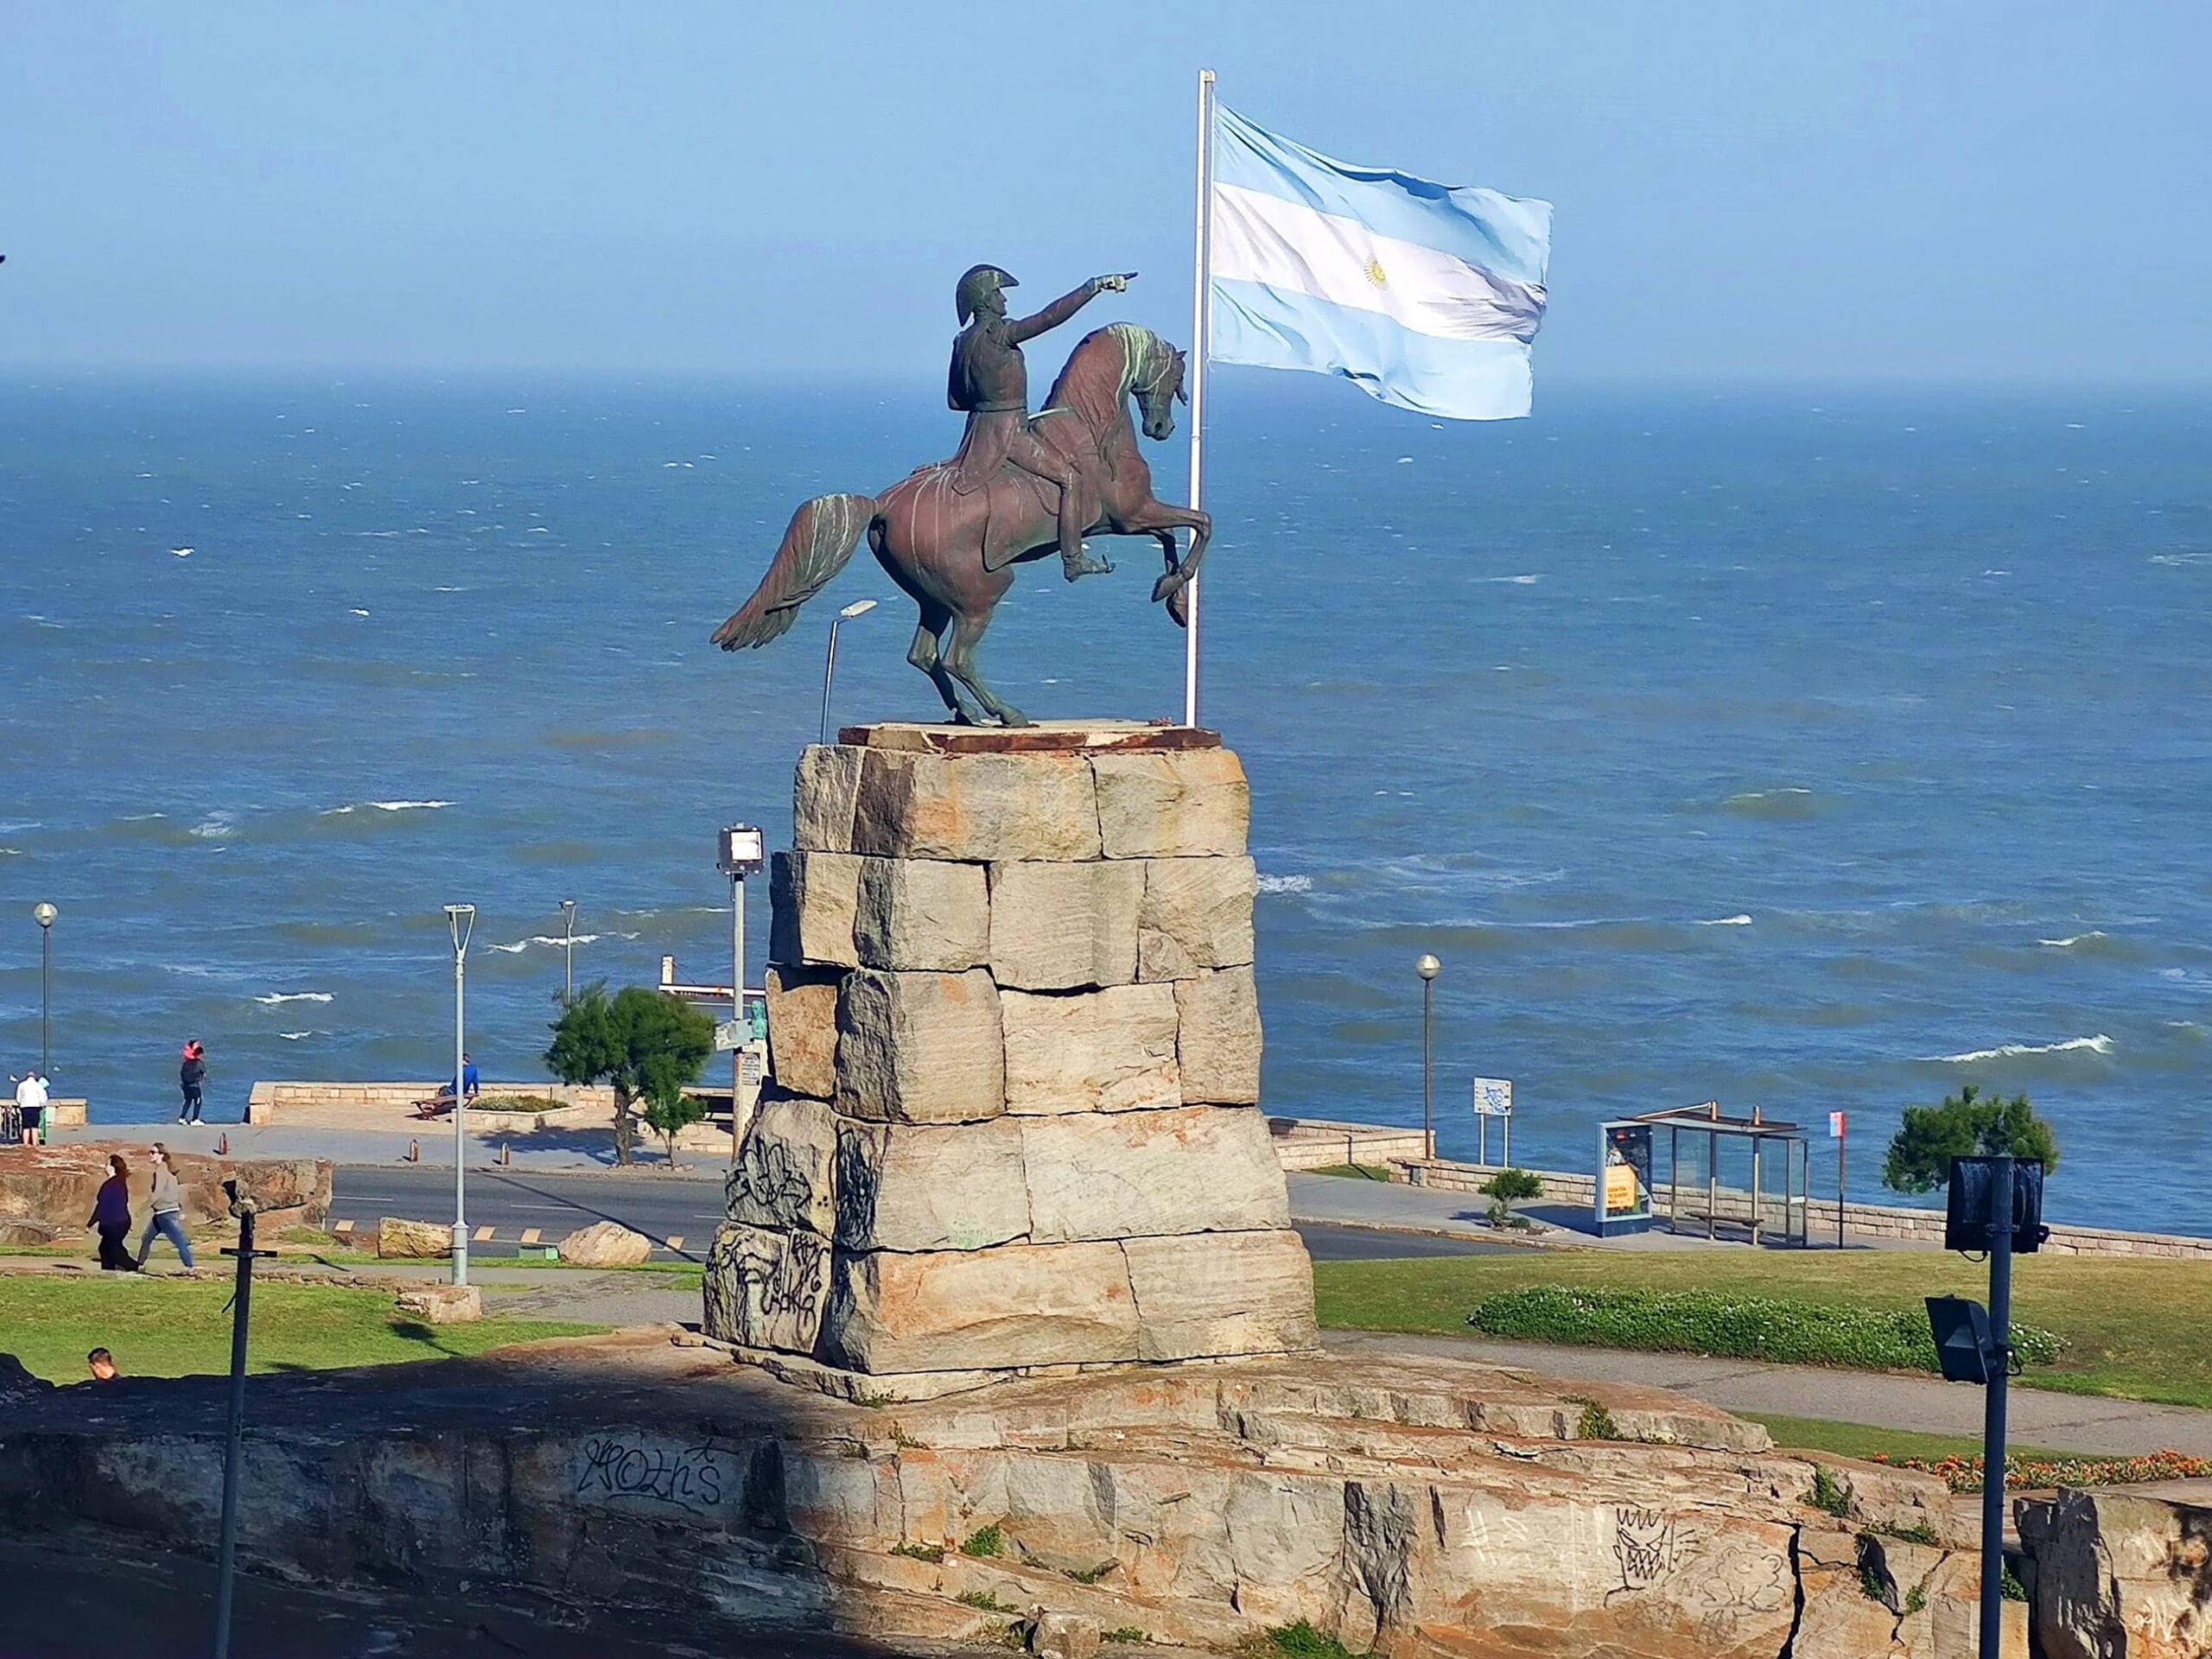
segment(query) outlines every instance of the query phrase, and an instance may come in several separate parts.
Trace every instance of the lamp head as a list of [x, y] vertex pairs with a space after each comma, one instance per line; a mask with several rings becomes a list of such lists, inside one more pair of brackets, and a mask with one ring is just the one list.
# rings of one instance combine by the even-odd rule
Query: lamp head
[[35, 906], [33, 911], [34, 918], [42, 929], [50, 929], [59, 915], [57, 907], [50, 902], [41, 901]]
[[863, 599], [845, 606], [838, 613], [841, 620], [851, 620], [865, 613], [876, 607], [878, 601], [873, 599]]
[[1424, 982], [1432, 982], [1440, 974], [1441, 965], [1439, 958], [1433, 954], [1425, 953], [1418, 960], [1415, 965], [1415, 971]]
[[735, 879], [756, 874], [766, 865], [764, 831], [756, 827], [741, 823], [728, 826], [719, 833], [717, 868], [724, 875]]
[[443, 907], [448, 920], [450, 934], [457, 953], [466, 950], [476, 915], [476, 906], [469, 904], [448, 904]]

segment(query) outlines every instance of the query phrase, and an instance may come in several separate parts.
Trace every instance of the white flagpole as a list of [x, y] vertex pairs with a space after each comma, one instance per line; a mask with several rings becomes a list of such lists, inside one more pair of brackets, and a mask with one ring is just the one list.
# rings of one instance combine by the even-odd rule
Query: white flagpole
[[[1194, 511], [1202, 509], [1205, 404], [1211, 331], [1210, 236], [1212, 138], [1215, 73], [1205, 68], [1199, 73], [1197, 135], [1193, 323], [1188, 391], [1190, 418], [1190, 505]], [[1199, 582], [1194, 575], [1184, 591], [1186, 611], [1184, 723], [1190, 728], [1198, 725]]]

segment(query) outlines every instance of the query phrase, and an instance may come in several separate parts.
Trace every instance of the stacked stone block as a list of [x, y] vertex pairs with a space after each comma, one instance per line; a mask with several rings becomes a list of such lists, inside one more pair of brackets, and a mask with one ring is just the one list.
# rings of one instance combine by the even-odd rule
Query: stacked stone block
[[806, 751], [798, 767], [793, 849], [772, 863], [768, 1084], [734, 1172], [708, 1274], [708, 1329], [718, 1338], [869, 1373], [980, 1370], [1280, 1352], [1314, 1342], [1310, 1264], [1288, 1219], [1286, 1186], [1258, 1102], [1261, 1030], [1255, 990], [1248, 790], [1239, 761], [1208, 734], [1110, 728], [1034, 735], [872, 727]]

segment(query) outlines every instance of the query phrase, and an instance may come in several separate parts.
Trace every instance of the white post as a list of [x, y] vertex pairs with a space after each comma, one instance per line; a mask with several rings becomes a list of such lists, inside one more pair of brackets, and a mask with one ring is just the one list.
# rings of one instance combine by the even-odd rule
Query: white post
[[452, 1236], [453, 1283], [459, 1287], [467, 1284], [468, 1236], [465, 1215], [466, 1119], [465, 1068], [465, 956], [474, 918], [473, 906], [450, 906], [448, 914], [454, 949], [455, 1019], [453, 1077], [454, 1126], [454, 1217]]
[[[1187, 387], [1190, 412], [1190, 505], [1193, 510], [1202, 510], [1205, 404], [1211, 334], [1210, 251], [1211, 169], [1215, 73], [1209, 69], [1200, 71], [1198, 89], [1194, 242], [1194, 295], [1191, 376]], [[1195, 728], [1198, 722], [1198, 693], [1200, 609], [1199, 579], [1194, 575], [1185, 589], [1186, 613], [1184, 724]]]

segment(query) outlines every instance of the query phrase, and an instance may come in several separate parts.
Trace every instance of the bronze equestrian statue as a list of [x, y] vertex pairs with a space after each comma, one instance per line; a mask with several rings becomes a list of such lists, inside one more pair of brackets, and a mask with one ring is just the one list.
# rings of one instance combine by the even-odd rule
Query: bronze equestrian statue
[[[1077, 344], [1036, 417], [1026, 416], [1027, 376], [1020, 344], [1069, 318], [1098, 292], [1126, 287], [1127, 276], [1098, 277], [1025, 320], [1007, 320], [1001, 290], [1013, 281], [995, 266], [977, 266], [963, 277], [957, 299], [965, 328], [955, 343], [948, 401], [970, 418], [955, 459], [922, 467], [879, 497], [840, 493], [811, 499], [798, 509], [758, 589], [712, 637], [725, 651], [761, 646], [791, 629], [800, 607], [845, 568], [863, 534], [880, 565], [919, 607], [919, 624], [907, 659], [929, 677], [955, 721], [1027, 725], [1027, 716], [994, 693], [975, 666], [975, 652], [1018, 566], [1059, 552], [1067, 579], [1111, 568], [1084, 557], [1084, 534], [1149, 535], [1162, 546], [1166, 568], [1152, 591], [1179, 626], [1186, 622], [1184, 590], [1201, 563], [1211, 530], [1207, 514], [1159, 502], [1128, 410], [1134, 397], [1145, 436], [1160, 442], [1174, 434], [1173, 403], [1184, 395], [1185, 354], [1141, 326], [1118, 322], [1094, 331]], [[1178, 557], [1177, 530], [1192, 533], [1188, 555]]]
[[[948, 376], [948, 407], [969, 416], [962, 442], [951, 462], [953, 487], [963, 495], [991, 482], [1007, 461], [1053, 486], [1057, 499], [1058, 543], [1066, 580], [1111, 571], [1109, 565], [1090, 559], [1081, 541], [1090, 517], [1077, 498], [1078, 470], [1041, 442], [1031, 428], [1024, 342], [1062, 324], [1102, 291], [1124, 292], [1135, 272], [1096, 277], [1027, 318], [1009, 320], [1003, 289], [1020, 285], [1011, 275], [994, 265], [978, 264], [963, 274], [956, 289], [956, 309], [963, 328], [954, 342]], [[1004, 562], [1013, 549], [986, 548], [986, 565]]]

